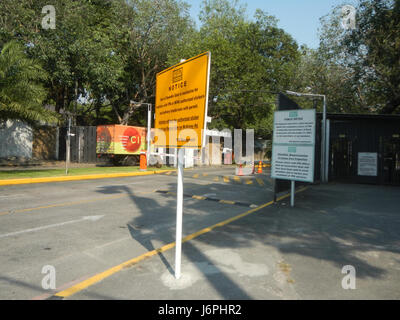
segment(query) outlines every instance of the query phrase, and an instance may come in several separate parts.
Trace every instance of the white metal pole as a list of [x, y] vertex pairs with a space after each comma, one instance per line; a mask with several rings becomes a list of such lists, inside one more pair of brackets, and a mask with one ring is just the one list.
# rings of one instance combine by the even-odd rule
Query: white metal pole
[[329, 158], [330, 140], [330, 119], [326, 120], [326, 135], [325, 154], [325, 182], [328, 183], [329, 181], [329, 163], [330, 159]]
[[177, 167], [178, 165], [178, 149], [176, 148], [174, 148], [174, 167]]
[[321, 183], [325, 183], [326, 181], [326, 175], [325, 171], [326, 167], [326, 161], [327, 161], [325, 156], [326, 152], [325, 147], [326, 149], [326, 117], [327, 119], [326, 112], [326, 97], [327, 96], [323, 95], [323, 116], [322, 123], [321, 142]]
[[68, 121], [67, 137], [66, 144], [66, 176], [68, 173], [68, 168], [70, 160], [70, 146], [71, 128], [71, 118], [69, 118]]
[[294, 207], [295, 197], [295, 182], [293, 179], [291, 182], [291, 199], [290, 201], [291, 207]]
[[78, 136], [78, 163], [82, 162], [81, 161], [81, 142], [80, 144], [81, 140], [81, 132], [80, 127], [77, 127], [78, 130], [76, 131]]
[[176, 228], [176, 240], [175, 263], [175, 278], [178, 279], [181, 277], [181, 262], [182, 240], [182, 232], [183, 210], [183, 171], [184, 153], [184, 149], [180, 147], [178, 154], [177, 160], [178, 164], [177, 187], [177, 205]]
[[151, 104], [148, 104], [148, 111], [147, 128], [147, 166], [149, 166], [150, 153], [151, 143], [151, 111], [152, 109]]

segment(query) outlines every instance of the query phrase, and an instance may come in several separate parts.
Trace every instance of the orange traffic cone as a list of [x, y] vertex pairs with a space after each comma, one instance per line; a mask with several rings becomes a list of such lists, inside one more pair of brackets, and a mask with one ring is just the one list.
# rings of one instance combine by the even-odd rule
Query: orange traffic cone
[[257, 173], [260, 174], [262, 173], [262, 162], [260, 161], [259, 160], [258, 169]]
[[140, 170], [142, 171], [147, 170], [147, 165], [146, 152], [141, 152], [140, 155]]

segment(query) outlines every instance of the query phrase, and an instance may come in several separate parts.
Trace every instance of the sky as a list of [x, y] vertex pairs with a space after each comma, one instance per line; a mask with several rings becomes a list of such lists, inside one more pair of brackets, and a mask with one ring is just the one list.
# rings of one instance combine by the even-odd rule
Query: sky
[[[257, 8], [261, 9], [269, 14], [274, 16], [279, 20], [278, 27], [282, 28], [288, 33], [292, 35], [299, 45], [306, 44], [308, 47], [316, 49], [319, 45], [319, 40], [318, 29], [320, 26], [319, 18], [330, 13], [332, 8], [338, 5], [346, 4], [345, 0], [252, 0], [246, 1], [240, 0], [240, 3], [246, 5], [247, 9], [247, 17], [252, 18]], [[191, 5], [190, 13], [193, 18], [198, 24], [198, 16], [202, 0], [184, 0]], [[349, 4], [355, 3], [350, 0]]]

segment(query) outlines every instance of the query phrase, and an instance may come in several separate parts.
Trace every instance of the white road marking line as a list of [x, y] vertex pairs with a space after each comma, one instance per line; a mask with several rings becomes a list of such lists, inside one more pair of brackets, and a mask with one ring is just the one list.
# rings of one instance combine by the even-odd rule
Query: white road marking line
[[144, 181], [142, 182], [135, 182], [131, 183], [119, 184], [114, 184], [106, 185], [96, 186], [96, 188], [112, 187], [124, 186], [131, 185], [142, 184], [147, 182]]
[[88, 220], [91, 221], [97, 221], [101, 219], [105, 215], [98, 215], [96, 216], [86, 216], [79, 219], [69, 221], [40, 227], [28, 229], [10, 233], [0, 235], [0, 238], [4, 238], [7, 237], [21, 234], [26, 233], [38, 231], [50, 228], [62, 226], [74, 223], [76, 223]]
[[26, 196], [26, 194], [13, 194], [9, 195], [6, 195], [0, 196], [0, 200], [2, 200], [2, 198], [6, 199], [13, 198], [17, 198], [21, 196]]

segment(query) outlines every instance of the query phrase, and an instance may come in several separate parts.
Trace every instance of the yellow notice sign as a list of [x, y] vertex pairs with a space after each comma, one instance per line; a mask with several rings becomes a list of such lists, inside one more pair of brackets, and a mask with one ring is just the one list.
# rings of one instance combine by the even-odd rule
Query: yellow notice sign
[[208, 93], [211, 53], [206, 52], [167, 69], [157, 74], [156, 81], [155, 125], [155, 132], [154, 143], [155, 147], [188, 148], [201, 148], [204, 142], [206, 115], [207, 115]]

